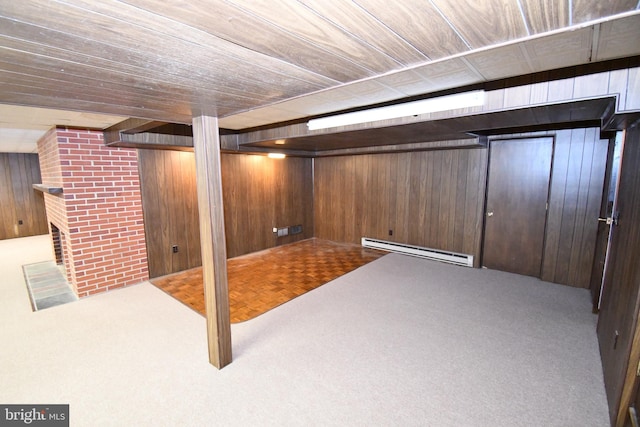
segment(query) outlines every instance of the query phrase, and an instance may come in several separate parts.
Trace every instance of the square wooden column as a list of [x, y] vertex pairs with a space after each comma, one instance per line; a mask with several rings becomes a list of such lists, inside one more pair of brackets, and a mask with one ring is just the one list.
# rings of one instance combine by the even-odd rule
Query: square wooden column
[[232, 361], [231, 339], [227, 271], [226, 240], [224, 223], [220, 149], [218, 121], [217, 117], [200, 116], [193, 118], [193, 138], [196, 166], [196, 176], [203, 271], [209, 358], [211, 364], [221, 369]]

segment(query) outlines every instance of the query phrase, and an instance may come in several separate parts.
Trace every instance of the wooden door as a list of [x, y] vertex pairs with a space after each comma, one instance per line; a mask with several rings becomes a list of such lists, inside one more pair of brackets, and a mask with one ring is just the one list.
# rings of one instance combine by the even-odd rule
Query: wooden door
[[535, 138], [491, 141], [483, 250], [483, 267], [532, 276], [539, 277], [541, 272], [552, 156], [553, 148], [553, 137]]
[[615, 209], [615, 202], [618, 191], [619, 178], [623, 142], [622, 137], [622, 132], [618, 132], [614, 141], [610, 140], [607, 156], [607, 161], [603, 191], [603, 195], [600, 208], [599, 220], [594, 258], [590, 284], [590, 288], [594, 313], [599, 312], [602, 288], [605, 280], [605, 268], [609, 258], [608, 256], [611, 243], [613, 220]]
[[612, 425], [623, 426], [628, 413], [628, 408], [635, 397], [632, 392], [635, 385], [637, 365], [640, 360], [640, 332], [638, 328], [640, 301], [640, 226], [640, 129], [635, 127], [626, 131], [619, 180], [619, 188], [616, 202], [617, 222], [612, 229], [611, 245], [605, 273], [600, 311], [597, 330], [603, 369], [604, 381], [611, 414]]

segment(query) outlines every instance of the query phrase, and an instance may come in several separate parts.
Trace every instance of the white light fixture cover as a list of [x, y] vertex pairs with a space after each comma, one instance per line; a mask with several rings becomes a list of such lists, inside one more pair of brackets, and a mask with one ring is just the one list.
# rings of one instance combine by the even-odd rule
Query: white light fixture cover
[[285, 154], [281, 153], [268, 153], [267, 157], [274, 159], [283, 159], [287, 156]]
[[419, 115], [429, 113], [484, 105], [485, 100], [484, 91], [479, 90], [416, 101], [376, 108], [366, 110], [309, 120], [307, 124], [309, 130], [315, 130], [390, 119], [404, 117]]

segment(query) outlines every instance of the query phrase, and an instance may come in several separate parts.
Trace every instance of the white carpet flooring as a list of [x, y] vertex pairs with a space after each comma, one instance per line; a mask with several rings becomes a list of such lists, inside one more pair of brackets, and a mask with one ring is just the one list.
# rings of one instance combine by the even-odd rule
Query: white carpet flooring
[[261, 426], [266, 425], [425, 426], [608, 426], [607, 409], [595, 330], [595, 317], [591, 312], [588, 292], [502, 272], [464, 268], [391, 254], [250, 321], [232, 325], [234, 363], [220, 371], [207, 364], [205, 318], [146, 283], [32, 313], [20, 265], [52, 259], [48, 235], [0, 241], [0, 403], [39, 404], [70, 403], [71, 426]]

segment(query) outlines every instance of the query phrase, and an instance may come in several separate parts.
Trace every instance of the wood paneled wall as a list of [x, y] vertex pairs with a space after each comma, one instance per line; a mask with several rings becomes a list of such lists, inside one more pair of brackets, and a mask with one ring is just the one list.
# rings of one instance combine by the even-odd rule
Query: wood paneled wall
[[[312, 160], [307, 158], [270, 159], [265, 156], [233, 154], [222, 154], [222, 173], [228, 257], [233, 257], [308, 238], [313, 237], [313, 185]], [[277, 238], [272, 231], [273, 227], [285, 227], [302, 225], [304, 231], [300, 234]]]
[[[229, 258], [308, 238], [313, 237], [313, 209], [312, 160], [302, 158], [270, 159], [264, 156], [236, 154], [222, 154], [222, 172], [227, 254]], [[140, 149], [139, 159], [149, 262], [150, 277], [156, 277], [201, 265], [200, 243], [195, 176], [195, 159], [192, 152]], [[302, 224], [303, 230], [301, 234], [277, 238], [272, 231], [273, 227], [284, 227]], [[178, 244], [178, 253], [173, 253], [171, 247]]]
[[[150, 278], [195, 267], [201, 265], [200, 243], [196, 189], [195, 159], [192, 152], [140, 149], [138, 153], [144, 219]], [[178, 245], [178, 252], [174, 253], [171, 248]]]
[[552, 174], [551, 179], [545, 246], [541, 278], [547, 281], [585, 288], [589, 288], [594, 258], [599, 216], [603, 190], [609, 140], [601, 140], [599, 130], [595, 128], [583, 129], [563, 130], [556, 132]]
[[0, 153], [0, 239], [23, 237], [48, 233], [48, 229], [43, 197], [42, 193], [33, 189], [32, 185], [41, 183], [41, 178], [38, 158], [38, 154], [8, 153]]
[[[312, 160], [300, 158], [276, 160], [254, 155], [222, 154], [222, 172], [228, 257], [233, 257], [314, 236], [335, 241], [357, 243], [364, 236], [474, 255], [476, 267], [480, 263], [487, 162], [487, 149], [467, 148], [463, 149], [316, 158], [312, 169]], [[598, 130], [594, 128], [507, 135], [500, 138], [552, 135], [555, 140], [542, 276], [543, 280], [586, 288], [589, 284], [607, 153], [607, 141], [600, 140]], [[193, 153], [161, 150], [139, 150], [151, 278], [200, 265], [199, 238]], [[272, 227], [285, 227], [303, 224], [303, 234], [279, 238], [272, 233]], [[179, 253], [171, 253], [171, 245], [178, 245]]]
[[[314, 200], [316, 237], [339, 241], [357, 243], [364, 236], [474, 255], [476, 267], [480, 261], [487, 160], [487, 149], [459, 149], [422, 152], [315, 158], [315, 195]], [[603, 188], [608, 141], [600, 139], [599, 129], [591, 128], [505, 135], [496, 138], [555, 136], [555, 143], [550, 190], [550, 194], [541, 279], [588, 289], [595, 248], [599, 210]]]
[[476, 265], [479, 261], [487, 161], [487, 152], [484, 148], [417, 152], [322, 158], [315, 159], [315, 184], [314, 188], [315, 230], [316, 237], [338, 241], [359, 243], [361, 237], [370, 237], [475, 255]]

